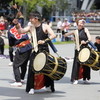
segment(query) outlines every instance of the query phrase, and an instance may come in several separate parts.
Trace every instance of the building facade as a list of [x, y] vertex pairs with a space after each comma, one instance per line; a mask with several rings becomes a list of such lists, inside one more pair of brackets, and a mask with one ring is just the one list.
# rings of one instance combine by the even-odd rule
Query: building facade
[[63, 22], [63, 20], [66, 16], [69, 20], [69, 16], [71, 16], [72, 12], [76, 11], [80, 11], [89, 12], [90, 11], [93, 4], [95, 4], [96, 8], [96, 10], [100, 9], [100, 5], [99, 7], [100, 3], [100, 0], [67, 0], [69, 4], [67, 8], [64, 10], [59, 9], [59, 11], [56, 11], [54, 14], [52, 11], [51, 16], [52, 16], [51, 21], [57, 21], [58, 17], [60, 17]]
[[81, 10], [84, 10], [87, 11], [85, 10], [89, 11], [94, 3], [96, 7], [96, 9], [100, 9], [100, 0], [77, 0], [77, 8]]

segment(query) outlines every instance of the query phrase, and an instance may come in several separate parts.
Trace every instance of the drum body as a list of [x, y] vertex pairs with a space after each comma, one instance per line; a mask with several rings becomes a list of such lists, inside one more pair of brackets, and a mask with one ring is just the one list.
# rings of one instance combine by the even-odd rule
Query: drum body
[[41, 73], [48, 76], [52, 79], [55, 80], [59, 80], [63, 77], [66, 72], [67, 68], [67, 64], [65, 60], [66, 59], [60, 58], [58, 58], [51, 55], [47, 52], [43, 52], [45, 51], [38, 53], [33, 61], [33, 69], [35, 73]]
[[100, 52], [97, 52], [98, 56], [99, 54], [98, 62], [93, 66], [91, 66], [92, 69], [96, 71], [100, 70]]
[[99, 63], [100, 59], [99, 61], [99, 56], [97, 52], [88, 47], [86, 47], [82, 48], [79, 52], [78, 56], [78, 60], [80, 64], [89, 66], [90, 67], [94, 70], [99, 70], [100, 68]]

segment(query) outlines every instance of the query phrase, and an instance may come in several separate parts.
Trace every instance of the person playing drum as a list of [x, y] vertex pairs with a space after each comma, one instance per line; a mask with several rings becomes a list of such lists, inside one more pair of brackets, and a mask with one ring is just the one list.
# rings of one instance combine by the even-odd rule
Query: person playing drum
[[100, 36], [96, 36], [95, 39], [95, 43], [94, 44], [97, 48], [98, 52], [100, 52]]
[[[40, 51], [46, 50], [45, 51], [49, 52], [49, 50], [48, 46], [47, 41], [54, 39], [56, 36], [51, 28], [47, 24], [43, 23], [40, 22], [41, 18], [41, 14], [37, 11], [33, 11], [31, 12], [29, 18], [30, 16], [30, 21], [32, 25], [33, 26], [28, 26], [24, 28], [20, 28], [20, 27], [17, 20], [15, 18], [14, 22], [16, 25], [17, 30], [19, 33], [20, 34], [25, 32], [29, 32], [32, 33], [32, 27], [34, 27], [36, 31], [36, 35], [37, 39], [35, 42], [37, 42], [38, 46], [38, 51], [37, 51], [34, 46], [34, 50], [36, 51], [32, 52], [30, 59], [30, 61], [28, 75], [26, 88], [26, 92], [28, 92], [30, 94], [34, 94], [34, 82], [35, 84], [34, 78], [35, 74], [33, 70], [32, 72], [33, 66], [33, 60], [38, 52]], [[52, 92], [53, 92], [55, 91], [54, 86], [54, 80], [53, 80], [47, 76], [44, 75], [45, 81], [44, 85], [46, 88], [48, 90]], [[33, 43], [34, 41], [36, 39], [33, 39]], [[48, 36], [49, 33], [49, 38]]]
[[90, 80], [90, 68], [85, 65], [84, 66], [80, 64], [77, 60], [78, 55], [78, 51], [85, 46], [87, 46], [89, 41], [91, 41], [91, 37], [88, 29], [84, 27], [85, 21], [86, 23], [85, 19], [81, 18], [77, 19], [76, 21], [78, 28], [76, 30], [68, 32], [68, 33], [64, 35], [66, 37], [70, 35], [73, 35], [75, 38], [75, 45], [76, 47], [75, 52], [73, 65], [71, 77], [71, 82], [73, 82], [73, 84], [78, 84], [78, 79], [83, 78], [84, 83], [89, 83], [88, 80]]

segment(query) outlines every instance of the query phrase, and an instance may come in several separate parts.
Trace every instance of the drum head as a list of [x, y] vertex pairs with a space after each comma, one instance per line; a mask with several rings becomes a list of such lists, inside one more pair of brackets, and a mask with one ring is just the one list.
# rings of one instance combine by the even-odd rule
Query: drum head
[[46, 63], [46, 54], [42, 52], [43, 53], [39, 53], [35, 58], [33, 62], [33, 66], [35, 71], [41, 71], [45, 65]]
[[90, 50], [87, 48], [82, 49], [79, 53], [78, 58], [80, 61], [81, 62], [85, 62], [89, 59], [90, 55]]

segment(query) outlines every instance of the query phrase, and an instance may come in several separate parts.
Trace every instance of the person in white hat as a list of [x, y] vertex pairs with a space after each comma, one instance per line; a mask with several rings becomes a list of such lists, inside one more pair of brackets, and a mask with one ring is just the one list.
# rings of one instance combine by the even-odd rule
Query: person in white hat
[[[62, 37], [61, 41], [64, 41], [64, 35], [66, 32], [67, 34], [70, 27], [70, 23], [69, 23], [67, 18], [65, 18], [63, 23], [62, 26]], [[66, 37], [67, 42], [68, 41], [68, 37]]]

